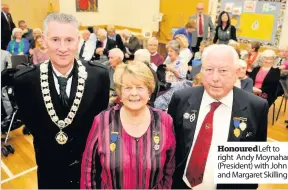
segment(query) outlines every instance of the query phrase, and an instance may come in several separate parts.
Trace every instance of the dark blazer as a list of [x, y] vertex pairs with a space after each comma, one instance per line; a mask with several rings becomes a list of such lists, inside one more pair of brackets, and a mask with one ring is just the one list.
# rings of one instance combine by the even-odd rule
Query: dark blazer
[[[279, 83], [280, 77], [280, 72], [279, 68], [273, 68], [273, 66], [267, 74], [263, 82], [261, 90], [262, 90], [262, 93], [266, 93], [267, 95], [267, 99], [269, 106], [270, 107], [276, 99], [277, 98], [276, 95], [277, 87], [281, 84]], [[251, 73], [248, 73], [249, 77], [253, 80], [253, 87], [255, 84], [255, 80], [258, 73], [261, 67], [257, 67], [253, 69]]]
[[139, 40], [136, 36], [132, 36], [131, 38], [130, 36], [129, 43], [124, 43], [124, 46], [127, 47], [132, 54], [133, 56], [134, 54], [137, 50], [142, 48], [141, 44], [140, 44]]
[[116, 47], [120, 49], [121, 49], [124, 54], [126, 53], [126, 50], [121, 37], [119, 34], [116, 34]]
[[[189, 119], [183, 119], [184, 113], [192, 114], [192, 110], [196, 110], [199, 112], [204, 91], [203, 86], [188, 88], [174, 92], [173, 96], [168, 109], [168, 113], [173, 117], [176, 139], [176, 168], [173, 180], [173, 188], [180, 189], [186, 189], [188, 188], [182, 179], [187, 160], [194, 138], [194, 134], [197, 122], [193, 122], [191, 123]], [[266, 141], [267, 135], [267, 122], [268, 106], [267, 101], [252, 94], [244, 91], [234, 86], [233, 91], [233, 102], [231, 120], [229, 135], [227, 141], [242, 141], [246, 142], [253, 141]], [[233, 117], [243, 117], [247, 118], [247, 127], [238, 138], [233, 133], [234, 128], [233, 123]], [[256, 184], [218, 184], [217, 189], [255, 189], [259, 186]], [[253, 133], [249, 137], [245, 137], [249, 132]], [[198, 121], [198, 113], [196, 115], [195, 121]]]
[[[62, 130], [68, 135], [68, 140], [66, 144], [60, 146], [55, 139], [55, 135], [59, 132], [59, 128], [53, 123], [46, 109], [41, 91], [40, 80], [40, 64], [33, 66], [33, 68], [26, 68], [15, 74], [15, 93], [16, 101], [19, 107], [20, 118], [27, 127], [33, 136], [33, 140], [36, 157], [36, 162], [38, 166], [38, 189], [52, 189], [56, 188], [63, 189], [79, 189], [80, 169], [81, 158], [85, 147], [87, 137], [93, 122], [94, 117], [99, 113], [107, 108], [109, 97], [109, 86], [110, 84], [108, 71], [106, 67], [99, 64], [89, 63], [83, 63], [86, 67], [88, 77], [85, 83], [84, 93], [78, 110], [72, 124]], [[49, 87], [54, 108], [59, 118], [62, 119], [66, 117], [69, 110], [64, 110], [56, 90], [51, 67], [48, 68], [48, 75]], [[70, 107], [76, 95], [78, 79], [78, 70], [74, 62], [73, 76], [69, 101]]]
[[[225, 31], [228, 29], [229, 25], [227, 25], [224, 29], [224, 30], [222, 28], [222, 26], [218, 25], [215, 30], [216, 31], [213, 41], [214, 45], [218, 40], [219, 36], [218, 35], [218, 29], [221, 28], [219, 29]], [[231, 25], [230, 35], [230, 39], [231, 39], [235, 41], [237, 41], [236, 33], [236, 29], [235, 26]]]
[[9, 13], [6, 14], [10, 21], [10, 27], [7, 20], [3, 12], [1, 12], [1, 49], [6, 50], [8, 44], [11, 39], [12, 31], [15, 27], [15, 25], [12, 18], [11, 14]]
[[27, 28], [28, 32], [22, 35], [22, 38], [26, 38], [29, 42], [31, 45], [32, 40], [34, 40], [33, 34], [33, 30], [29, 28]]
[[[109, 38], [107, 38], [107, 41], [106, 46], [104, 50], [103, 55], [106, 55], [108, 58], [109, 51], [114, 48], [116, 47], [116, 42], [113, 40]], [[102, 47], [102, 42], [98, 40], [97, 40], [96, 44], [96, 48], [94, 53], [94, 57], [93, 55], [92, 60], [98, 60], [100, 59], [100, 55], [98, 54], [96, 54], [96, 49]]]
[[240, 81], [241, 83], [241, 89], [248, 92], [253, 93], [253, 80], [252, 79], [247, 77], [248, 78], [244, 78], [246, 79]]

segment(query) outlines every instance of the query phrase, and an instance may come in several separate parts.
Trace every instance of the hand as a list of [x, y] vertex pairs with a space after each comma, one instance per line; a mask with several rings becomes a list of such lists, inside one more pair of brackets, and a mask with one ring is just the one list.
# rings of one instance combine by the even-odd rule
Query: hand
[[125, 58], [129, 58], [131, 56], [129, 54], [125, 53]]
[[253, 88], [253, 93], [256, 94], [261, 94], [262, 92], [262, 90], [258, 88], [254, 87]]
[[104, 50], [104, 48], [97, 48], [96, 50], [96, 54], [102, 55]]
[[192, 70], [192, 66], [188, 66], [188, 70], [191, 71]]
[[17, 55], [25, 55], [23, 54], [25, 53], [21, 52]]
[[167, 65], [166, 68], [167, 71], [173, 72], [174, 69], [173, 66], [169, 65]]
[[285, 65], [281, 65], [280, 67], [279, 65], [279, 69], [281, 69], [281, 70], [286, 68], [286, 66]]
[[249, 68], [248, 70], [247, 68], [247, 72], [252, 72], [252, 69]]

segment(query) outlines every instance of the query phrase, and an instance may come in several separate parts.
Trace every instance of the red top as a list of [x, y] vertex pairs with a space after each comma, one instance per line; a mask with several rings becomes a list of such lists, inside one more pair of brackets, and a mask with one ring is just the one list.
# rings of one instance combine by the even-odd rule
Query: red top
[[137, 139], [131, 136], [123, 129], [120, 118], [120, 110], [121, 106], [117, 106], [102, 112], [95, 117], [91, 130], [88, 137], [86, 147], [82, 159], [80, 189], [147, 189], [155, 188], [156, 189], [171, 189], [172, 181], [172, 176], [175, 169], [175, 158], [174, 156], [176, 143], [174, 135], [172, 118], [166, 113], [153, 108], [149, 108], [152, 116], [150, 125], [145, 134], [141, 137]]
[[255, 87], [261, 89], [262, 87], [263, 82], [266, 77], [267, 73], [268, 75], [269, 70], [264, 70], [261, 68], [257, 74], [255, 80], [254, 88]]

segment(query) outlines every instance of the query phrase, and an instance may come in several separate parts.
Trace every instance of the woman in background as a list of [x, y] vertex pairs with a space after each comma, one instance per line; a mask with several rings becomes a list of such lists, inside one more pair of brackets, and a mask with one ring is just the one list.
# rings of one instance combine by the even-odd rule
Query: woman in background
[[9, 43], [7, 47], [7, 51], [8, 51], [13, 55], [28, 55], [29, 53], [29, 51], [30, 45], [28, 40], [24, 38], [22, 38], [22, 33], [23, 35], [22, 29], [18, 28], [14, 28], [12, 32], [12, 39]]
[[216, 34], [215, 34], [213, 42], [214, 44], [218, 42], [220, 44], [228, 44], [230, 39], [237, 41], [236, 34], [236, 28], [232, 25], [231, 24], [230, 17], [228, 12], [222, 11], [219, 16], [218, 19], [218, 25], [215, 30], [216, 30]]
[[189, 46], [187, 38], [182, 34], [178, 34], [180, 35], [175, 36], [175, 40], [180, 44], [180, 52], [179, 56], [181, 60], [182, 60], [187, 63], [185, 64], [191, 65], [191, 63], [190, 62], [193, 55], [192, 54], [188, 47]]
[[239, 65], [238, 71], [237, 72], [238, 78], [240, 81], [240, 87], [241, 89], [251, 93], [253, 92], [253, 80], [251, 78], [247, 77], [246, 73], [247, 71], [247, 63], [243, 60], [239, 59], [238, 63]]
[[117, 67], [114, 76], [115, 88], [120, 98], [123, 105], [118, 105], [99, 114], [95, 118], [88, 137], [86, 146], [82, 160], [80, 189], [87, 189], [171, 189], [172, 181], [172, 177], [175, 167], [175, 158], [174, 156], [176, 144], [173, 129], [173, 122], [170, 116], [165, 112], [151, 108], [147, 104], [152, 93], [155, 88], [155, 83], [153, 75], [148, 66], [141, 62], [133, 63], [127, 64], [122, 64]]
[[[189, 47], [192, 43], [192, 31], [193, 33], [196, 29], [196, 24], [195, 20], [191, 19], [189, 19], [185, 25], [185, 27], [178, 29], [174, 34], [173, 38], [174, 40], [176, 36], [180, 34], [182, 34], [188, 39]], [[189, 49], [191, 48], [190, 46]]]
[[177, 82], [186, 79], [187, 72], [188, 70], [188, 66], [187, 62], [184, 61], [186, 60], [181, 60], [179, 56], [180, 52], [180, 45], [176, 40], [172, 40], [166, 45], [167, 53], [168, 51], [168, 56], [165, 61], [164, 64], [166, 67], [166, 74], [165, 79], [166, 77], [166, 82], [170, 83], [173, 82]]
[[33, 62], [34, 64], [38, 64], [43, 62], [49, 59], [49, 57], [47, 53], [47, 49], [43, 42], [42, 36], [38, 36], [35, 38], [36, 44], [36, 46], [33, 51]]
[[260, 66], [261, 61], [260, 56], [259, 50], [260, 48], [261, 47], [259, 42], [252, 42], [252, 43], [248, 45], [248, 53], [246, 61], [247, 63], [247, 71], [250, 72], [255, 68], [255, 67]]

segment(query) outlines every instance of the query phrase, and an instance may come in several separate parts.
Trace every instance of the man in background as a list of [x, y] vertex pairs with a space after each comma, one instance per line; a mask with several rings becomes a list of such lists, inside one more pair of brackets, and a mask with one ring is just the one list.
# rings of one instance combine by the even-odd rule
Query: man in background
[[[202, 40], [206, 40], [210, 41], [214, 38], [215, 28], [213, 23], [212, 22], [211, 16], [204, 14], [204, 4], [202, 3], [198, 3], [196, 7], [197, 9], [197, 13], [194, 15], [189, 17], [189, 19], [192, 19], [196, 21], [196, 30], [192, 32], [192, 44], [190, 44], [194, 53], [194, 54], [199, 51], [199, 47]], [[209, 27], [210, 29], [210, 36], [209, 33]]]
[[24, 20], [20, 20], [18, 23], [18, 27], [22, 29], [23, 31], [23, 33], [22, 37], [27, 39], [29, 41], [30, 45], [33, 39], [33, 30], [29, 28], [28, 27], [25, 21]]
[[6, 50], [8, 44], [11, 39], [12, 31], [15, 27], [15, 25], [13, 21], [12, 16], [9, 11], [9, 6], [6, 4], [2, 4], [1, 21], [1, 49]]
[[78, 48], [78, 52], [79, 58], [80, 60], [89, 61], [91, 60], [93, 55], [94, 55], [95, 45], [92, 41], [93, 40], [89, 40], [90, 32], [88, 30], [84, 30], [82, 33], [82, 39], [80, 41]]

